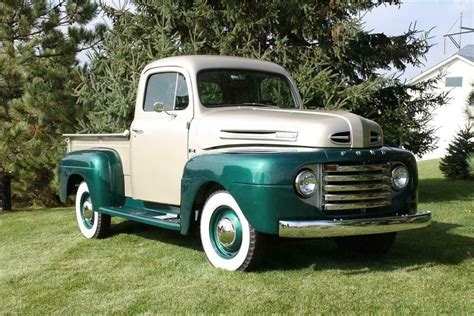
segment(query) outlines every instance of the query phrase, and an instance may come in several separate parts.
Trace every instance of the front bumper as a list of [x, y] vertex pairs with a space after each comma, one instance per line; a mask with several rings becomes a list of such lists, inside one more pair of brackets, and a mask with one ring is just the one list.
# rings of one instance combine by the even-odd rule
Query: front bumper
[[431, 212], [424, 212], [411, 215], [395, 216], [389, 217], [340, 220], [327, 220], [305, 221], [279, 221], [279, 236], [290, 238], [306, 238], [329, 237], [335, 237], [361, 235], [395, 232], [420, 228], [430, 225], [431, 221]]

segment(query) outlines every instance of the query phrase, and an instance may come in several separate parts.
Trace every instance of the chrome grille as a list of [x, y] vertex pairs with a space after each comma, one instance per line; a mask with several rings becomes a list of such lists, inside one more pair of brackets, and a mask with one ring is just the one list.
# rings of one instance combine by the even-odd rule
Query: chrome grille
[[381, 164], [351, 165], [328, 164], [323, 166], [322, 171], [322, 178], [323, 182], [322, 189], [322, 205], [324, 210], [331, 211], [356, 210], [381, 207], [391, 205], [390, 168], [390, 163], [383, 163]]

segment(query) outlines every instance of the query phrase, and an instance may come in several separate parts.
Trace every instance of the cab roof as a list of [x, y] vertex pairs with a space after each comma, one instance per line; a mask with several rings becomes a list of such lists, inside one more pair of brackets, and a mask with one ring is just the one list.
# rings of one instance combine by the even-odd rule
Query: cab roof
[[184, 56], [177, 56], [160, 59], [150, 63], [144, 68], [143, 72], [145, 72], [152, 68], [178, 66], [186, 69], [190, 72], [195, 74], [204, 69], [217, 68], [246, 69], [258, 70], [268, 72], [279, 73], [288, 76], [288, 74], [284, 68], [274, 63], [255, 59], [229, 56], [211, 55], [186, 55]]

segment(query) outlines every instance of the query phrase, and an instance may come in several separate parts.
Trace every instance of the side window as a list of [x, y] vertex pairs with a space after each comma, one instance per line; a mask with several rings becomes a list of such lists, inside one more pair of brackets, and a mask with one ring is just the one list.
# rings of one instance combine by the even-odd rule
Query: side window
[[189, 98], [186, 81], [184, 76], [182, 74], [178, 74], [176, 90], [175, 104], [174, 109], [177, 110], [181, 110], [186, 109], [189, 103]]
[[182, 74], [174, 73], [160, 73], [151, 75], [148, 79], [145, 92], [144, 111], [154, 111], [154, 104], [157, 102], [163, 103], [164, 109], [168, 111], [175, 110], [181, 110], [186, 109], [189, 103], [189, 99], [186, 82], [184, 77]]

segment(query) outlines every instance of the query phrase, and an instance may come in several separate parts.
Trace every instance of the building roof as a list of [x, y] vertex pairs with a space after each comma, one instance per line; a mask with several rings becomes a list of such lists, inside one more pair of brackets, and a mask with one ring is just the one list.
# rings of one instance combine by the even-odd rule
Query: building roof
[[414, 83], [419, 82], [438, 69], [444, 66], [450, 64], [454, 60], [461, 60], [465, 62], [470, 66], [474, 66], [474, 45], [466, 45], [461, 49], [457, 52], [448, 58], [444, 60], [430, 68], [429, 68], [418, 75], [409, 80], [410, 83]]
[[474, 62], [474, 45], [468, 45], [466, 46], [465, 46], [456, 53], [457, 54], [469, 60]]

